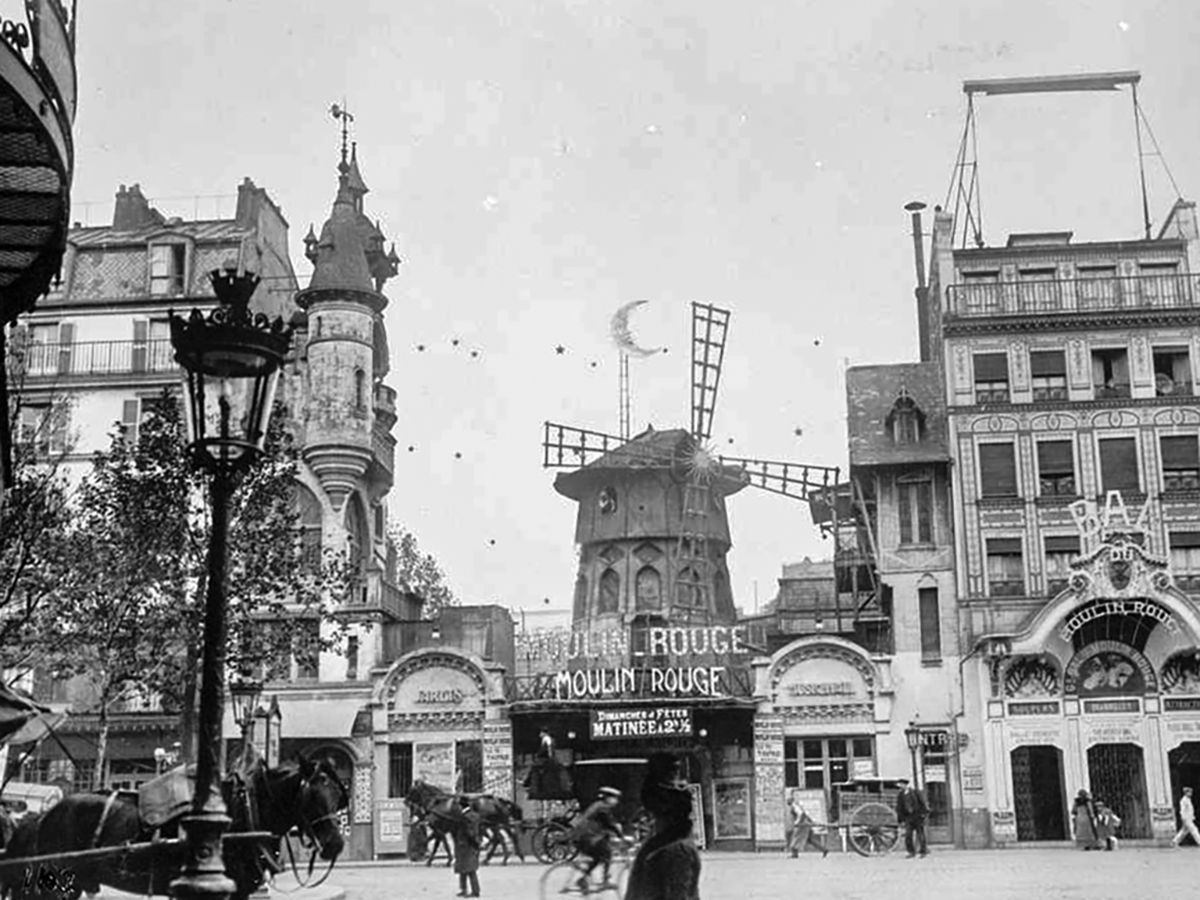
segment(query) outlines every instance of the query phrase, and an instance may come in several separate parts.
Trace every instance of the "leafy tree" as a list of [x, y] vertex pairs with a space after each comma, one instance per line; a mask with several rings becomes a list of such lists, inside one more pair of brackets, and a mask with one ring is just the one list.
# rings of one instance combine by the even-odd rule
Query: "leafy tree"
[[445, 606], [458, 605], [458, 599], [446, 583], [444, 573], [434, 555], [422, 552], [414, 534], [401, 524], [395, 522], [388, 531], [389, 543], [396, 556], [395, 575], [396, 584], [402, 589], [422, 597], [424, 601], [423, 608], [427, 616], [432, 617]]

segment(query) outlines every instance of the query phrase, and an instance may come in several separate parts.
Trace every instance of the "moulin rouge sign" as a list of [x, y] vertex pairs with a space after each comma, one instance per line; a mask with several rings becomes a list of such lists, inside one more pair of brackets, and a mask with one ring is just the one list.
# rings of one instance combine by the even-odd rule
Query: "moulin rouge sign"
[[578, 629], [561, 629], [538, 631], [518, 636], [517, 658], [547, 662], [558, 669], [546, 676], [552, 680], [554, 699], [599, 699], [623, 697], [721, 697], [730, 695], [729, 664], [749, 653], [744, 626], [709, 626], [701, 627], [653, 627], [640, 630], [637, 642], [631, 642], [631, 633], [621, 628], [594, 632]]

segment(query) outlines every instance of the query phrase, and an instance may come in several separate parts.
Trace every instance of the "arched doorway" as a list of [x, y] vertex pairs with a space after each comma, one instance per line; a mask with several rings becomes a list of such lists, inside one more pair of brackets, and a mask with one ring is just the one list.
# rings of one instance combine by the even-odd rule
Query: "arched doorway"
[[[1186, 742], [1169, 751], [1168, 762], [1172, 803], [1177, 810], [1183, 787], [1200, 788], [1200, 742]], [[1183, 839], [1191, 844], [1191, 837]]]
[[1122, 820], [1121, 835], [1128, 838], [1150, 838], [1152, 834], [1142, 747], [1129, 743], [1095, 744], [1087, 750], [1088, 779], [1093, 798], [1104, 801]]
[[1066, 800], [1063, 775], [1063, 756], [1060, 748], [1050, 745], [1018, 746], [1011, 751], [1011, 760], [1016, 824], [1018, 841], [1062, 840], [1068, 837], [1065, 814]]

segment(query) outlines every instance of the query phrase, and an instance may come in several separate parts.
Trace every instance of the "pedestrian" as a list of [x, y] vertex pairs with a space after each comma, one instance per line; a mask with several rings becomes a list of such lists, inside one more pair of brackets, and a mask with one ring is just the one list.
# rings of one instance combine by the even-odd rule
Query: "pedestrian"
[[823, 835], [818, 837], [816, 833], [816, 823], [808, 814], [801, 803], [797, 791], [792, 791], [789, 803], [790, 824], [788, 835], [787, 848], [793, 858], [797, 857], [799, 852], [810, 845], [821, 851], [824, 859], [828, 854], [827, 838]]
[[1200, 835], [1195, 822], [1195, 810], [1192, 797], [1194, 790], [1190, 787], [1183, 787], [1182, 796], [1179, 803], [1179, 816], [1181, 824], [1178, 832], [1171, 842], [1174, 847], [1179, 847], [1184, 837], [1190, 834], [1196, 844], [1200, 846]]
[[1077, 794], [1072, 810], [1072, 822], [1073, 838], [1077, 845], [1086, 850], [1099, 849], [1095, 806], [1087, 789], [1081, 789]]
[[1097, 838], [1103, 844], [1106, 851], [1116, 850], [1118, 846], [1118, 840], [1116, 836], [1116, 832], [1122, 821], [1111, 808], [1106, 805], [1102, 800], [1096, 799], [1094, 803], [1096, 814]]
[[928, 853], [925, 824], [929, 811], [929, 807], [923, 792], [910, 785], [908, 778], [901, 778], [897, 780], [901, 788], [896, 801], [896, 810], [898, 821], [905, 827], [905, 844], [908, 858], [921, 857], [926, 857]]
[[692, 827], [692, 793], [680, 776], [678, 759], [668, 753], [656, 753], [649, 759], [641, 793], [642, 806], [654, 816], [654, 830], [639, 849], [632, 865], [624, 900], [699, 900], [698, 886], [701, 867], [700, 855], [691, 839]]
[[477, 872], [479, 867], [480, 836], [481, 822], [480, 816], [475, 811], [468, 811], [453, 825], [454, 856], [454, 870], [458, 875], [460, 888], [457, 897], [480, 897], [480, 889]]

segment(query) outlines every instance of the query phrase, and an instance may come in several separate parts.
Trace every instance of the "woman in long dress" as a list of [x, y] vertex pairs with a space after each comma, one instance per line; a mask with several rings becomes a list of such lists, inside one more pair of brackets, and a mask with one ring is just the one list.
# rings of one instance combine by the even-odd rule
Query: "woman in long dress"
[[1088, 791], [1081, 789], [1078, 793], [1072, 809], [1072, 823], [1074, 838], [1077, 845], [1085, 850], [1097, 849], [1100, 845], [1097, 830], [1096, 811]]

